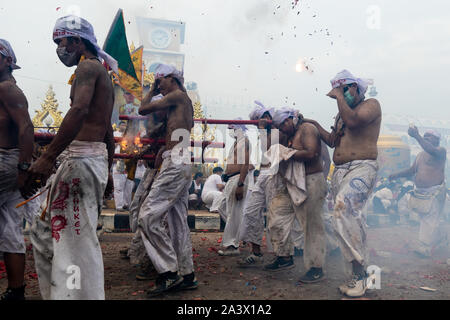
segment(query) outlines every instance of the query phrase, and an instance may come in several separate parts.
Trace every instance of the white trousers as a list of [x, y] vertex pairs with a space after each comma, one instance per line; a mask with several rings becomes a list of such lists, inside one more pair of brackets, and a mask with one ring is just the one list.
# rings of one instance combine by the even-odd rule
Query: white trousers
[[132, 199], [132, 192], [134, 185], [134, 181], [128, 180], [126, 174], [121, 174], [115, 173], [113, 174], [114, 184], [114, 198], [117, 210], [122, 210], [126, 205], [129, 209]]
[[223, 200], [225, 199], [223, 192], [217, 191], [210, 191], [202, 195], [202, 200], [204, 203], [206, 207], [210, 209], [210, 212], [218, 212]]
[[150, 192], [143, 203], [139, 215], [139, 222], [138, 231], [140, 231], [147, 253], [156, 269], [159, 274], [170, 272], [178, 272], [183, 276], [193, 273], [193, 267], [192, 246], [189, 227], [187, 222], [189, 189], [192, 181], [191, 172], [191, 166], [188, 164], [176, 164], [171, 158], [169, 153], [165, 153], [163, 157], [164, 161], [160, 171], [154, 181]]
[[101, 212], [103, 198], [108, 178], [108, 157], [105, 143], [90, 143], [74, 141], [65, 152], [66, 157], [53, 178], [48, 198], [44, 206], [48, 203], [47, 213], [44, 222], [37, 216], [31, 228], [31, 239], [42, 298], [46, 300], [104, 300], [104, 269], [101, 249], [96, 232], [98, 218]]
[[245, 206], [248, 187], [247, 180], [246, 181], [243, 194], [244, 196], [243, 200], [238, 201], [235, 196], [236, 190], [238, 186], [240, 175], [238, 175], [231, 178], [227, 183], [224, 192], [225, 200], [224, 204], [225, 210], [221, 210], [225, 212], [226, 220], [226, 226], [224, 231], [223, 238], [222, 246], [226, 248], [226, 247], [233, 246], [237, 248], [239, 247], [240, 237], [243, 218], [243, 211]]

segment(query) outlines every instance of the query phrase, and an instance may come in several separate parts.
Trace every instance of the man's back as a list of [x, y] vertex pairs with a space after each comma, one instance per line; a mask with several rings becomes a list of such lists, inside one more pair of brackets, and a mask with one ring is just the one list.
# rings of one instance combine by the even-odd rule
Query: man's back
[[[77, 77], [74, 82], [72, 87], [71, 94], [72, 105], [76, 103], [77, 90], [93, 90], [92, 99], [90, 103], [87, 116], [79, 133], [75, 139], [80, 141], [103, 142], [107, 131], [110, 125], [114, 101], [114, 96], [112, 83], [107, 71], [101, 63], [95, 59], [90, 59], [80, 63], [76, 72]], [[91, 88], [86, 88], [86, 86], [91, 86]]]
[[[181, 137], [179, 141], [172, 141], [172, 136], [175, 131], [180, 130], [186, 130], [189, 136], [194, 125], [193, 120], [193, 109], [192, 102], [186, 93], [180, 90], [176, 90], [176, 91], [169, 94], [176, 96], [176, 104], [170, 107], [168, 115], [167, 125], [167, 129], [166, 142], [167, 150], [171, 150], [177, 145], [181, 142]], [[186, 143], [190, 146], [190, 141], [184, 141]]]
[[378, 156], [378, 150], [377, 145], [380, 132], [382, 117], [381, 108], [377, 100], [373, 99], [362, 102], [355, 110], [357, 112], [365, 113], [365, 118], [372, 118], [373, 120], [368, 123], [355, 128], [351, 128], [340, 119], [337, 124], [337, 131], [344, 126], [344, 134], [336, 148], [334, 154], [334, 163], [339, 165], [356, 160], [377, 160]]
[[319, 172], [323, 172], [323, 167], [321, 154], [322, 150], [322, 146], [320, 136], [318, 131], [316, 127], [309, 123], [303, 123], [298, 129], [296, 134], [293, 140], [292, 148], [299, 150], [303, 150], [308, 149], [313, 151], [314, 155], [312, 159], [304, 162], [305, 166], [306, 174], [309, 175], [314, 174]]
[[13, 80], [9, 80], [0, 83], [0, 148], [5, 149], [12, 149], [18, 147], [19, 141], [18, 127], [8, 112], [5, 104], [11, 105], [17, 103], [17, 108], [29, 108], [25, 97], [22, 91], [17, 86]]
[[203, 187], [203, 192], [218, 191], [220, 191], [217, 186], [218, 184], [222, 184], [223, 183], [221, 177], [217, 174], [213, 174], [207, 179]]

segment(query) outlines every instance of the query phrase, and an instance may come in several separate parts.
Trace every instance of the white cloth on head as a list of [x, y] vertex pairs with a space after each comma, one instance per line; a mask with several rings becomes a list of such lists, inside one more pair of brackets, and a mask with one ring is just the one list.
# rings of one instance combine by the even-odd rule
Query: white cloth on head
[[276, 110], [273, 116], [273, 121], [275, 126], [278, 127], [286, 120], [291, 117], [294, 117], [298, 115], [298, 112], [295, 110], [294, 109], [285, 107], [286, 108], [283, 108]]
[[299, 206], [307, 199], [306, 190], [306, 174], [305, 165], [303, 162], [295, 161], [291, 158], [296, 154], [297, 150], [289, 148], [279, 144], [273, 145], [265, 155], [270, 161], [272, 165], [270, 169], [273, 176], [279, 173], [284, 180], [289, 194], [295, 206]]
[[267, 108], [261, 103], [257, 101], [255, 101], [256, 106], [253, 111], [249, 114], [249, 119], [254, 121], [259, 120], [262, 118], [265, 113], [269, 113], [272, 118], [274, 118], [273, 117], [275, 110], [274, 108]]
[[141, 234], [147, 253], [155, 267], [156, 271], [160, 274], [168, 272], [179, 272], [181, 276], [189, 275], [194, 271], [193, 263], [192, 246], [189, 227], [187, 222], [188, 214], [188, 199], [192, 178], [191, 172], [190, 159], [186, 159], [180, 163], [172, 159], [170, 150], [163, 154], [163, 164], [152, 185], [151, 190], [143, 203], [139, 213], [138, 226], [138, 230]]
[[118, 60], [116, 60], [100, 48], [97, 42], [93, 27], [88, 21], [80, 17], [73, 15], [69, 15], [64, 17], [59, 18], [56, 22], [53, 33], [53, 40], [70, 37], [74, 37], [78, 36], [90, 42], [96, 49], [99, 57], [103, 59], [113, 71], [117, 74], [119, 74]]
[[155, 78], [155, 80], [169, 76], [171, 76], [177, 79], [181, 82], [182, 85], [184, 85], [184, 79], [183, 72], [176, 69], [174, 66], [165, 64], [159, 64], [156, 68], [154, 72]]
[[368, 88], [368, 82], [360, 78], [357, 78], [351, 74], [348, 70], [344, 70], [339, 73], [336, 76], [332, 81], [331, 79], [332, 89], [337, 88], [343, 85], [351, 84], [355, 83], [358, 85], [360, 96], [360, 98], [364, 98]]
[[441, 135], [438, 131], [431, 129], [428, 130], [424, 133], [427, 134], [428, 134], [433, 136], [440, 140], [441, 139]]
[[65, 159], [54, 176], [47, 201], [48, 205], [45, 222], [37, 216], [31, 228], [31, 239], [42, 298], [46, 300], [104, 300], [104, 268], [101, 248], [96, 231], [108, 178], [108, 156], [106, 144], [80, 141], [73, 141], [63, 154]]
[[14, 70], [21, 69], [16, 63], [17, 63], [17, 60], [14, 52], [10, 44], [7, 40], [1, 39], [0, 40], [0, 52], [3, 56], [8, 57], [10, 57], [12, 60], [11, 68]]

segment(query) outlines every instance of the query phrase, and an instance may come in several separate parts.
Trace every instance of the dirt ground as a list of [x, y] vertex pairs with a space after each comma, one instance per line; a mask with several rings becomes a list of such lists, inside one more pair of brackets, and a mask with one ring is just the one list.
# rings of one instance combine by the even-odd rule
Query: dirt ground
[[[304, 271], [302, 258], [295, 258], [296, 268], [282, 273], [269, 273], [259, 269], [241, 269], [236, 266], [236, 258], [218, 257], [217, 252], [220, 247], [222, 233], [192, 233], [196, 273], [201, 287], [194, 291], [173, 293], [159, 298], [165, 300], [280, 300], [327, 299], [338, 300], [343, 299], [337, 288], [349, 277], [344, 271], [345, 265], [340, 254], [328, 257], [325, 270], [328, 279], [318, 284], [306, 285], [296, 282]], [[406, 226], [394, 226], [396, 227], [369, 229], [369, 242], [371, 259], [370, 264], [383, 268], [381, 275], [381, 290], [370, 290], [363, 299], [380, 300], [450, 299], [450, 260], [450, 251], [448, 247], [436, 251], [431, 259], [420, 259], [412, 252], [410, 243], [418, 234], [418, 227]], [[101, 243], [104, 257], [106, 298], [110, 300], [147, 300], [145, 292], [152, 285], [154, 281], [136, 281], [135, 276], [139, 269], [130, 265], [129, 261], [121, 259], [119, 251], [127, 248], [132, 235], [110, 233], [101, 235]], [[40, 300], [37, 276], [34, 267], [31, 246], [27, 240], [28, 247], [26, 275], [27, 289], [27, 299]], [[6, 289], [7, 283], [4, 265], [0, 261], [0, 288], [2, 292]], [[266, 252], [265, 256], [266, 262], [271, 262], [272, 255]], [[432, 292], [422, 290], [420, 287], [428, 287], [437, 290]], [[242, 249], [242, 255], [250, 253], [249, 247]], [[450, 225], [446, 224], [446, 230], [450, 233]]]

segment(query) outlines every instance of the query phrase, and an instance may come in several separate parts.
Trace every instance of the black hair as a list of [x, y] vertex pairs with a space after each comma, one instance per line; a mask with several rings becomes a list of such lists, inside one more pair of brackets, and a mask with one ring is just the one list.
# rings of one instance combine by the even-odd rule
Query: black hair
[[256, 177], [260, 175], [260, 171], [259, 170], [255, 170], [254, 173], [254, 177]]
[[[86, 49], [87, 50], [93, 54], [93, 55], [98, 56], [98, 51], [93, 44], [89, 41], [83, 38], [80, 38], [83, 44], [85, 45]], [[69, 37], [67, 38], [70, 43], [73, 43], [75, 38], [76, 37]]]
[[180, 89], [181, 90], [184, 92], [186, 92], [186, 89], [179, 79], [170, 75], [169, 76], [170, 78], [174, 80]]
[[219, 167], [217, 167], [213, 169], [213, 173], [215, 174], [219, 172], [223, 172], [224, 171], [223, 168]]
[[199, 172], [197, 172], [194, 177], [194, 180], [196, 180], [201, 177], [203, 177], [203, 173]]
[[[8, 69], [9, 74], [12, 74], [13, 71], [12, 66], [9, 66]], [[0, 54], [0, 56], [4, 59], [8, 59], [8, 57], [7, 57], [2, 54]]]

